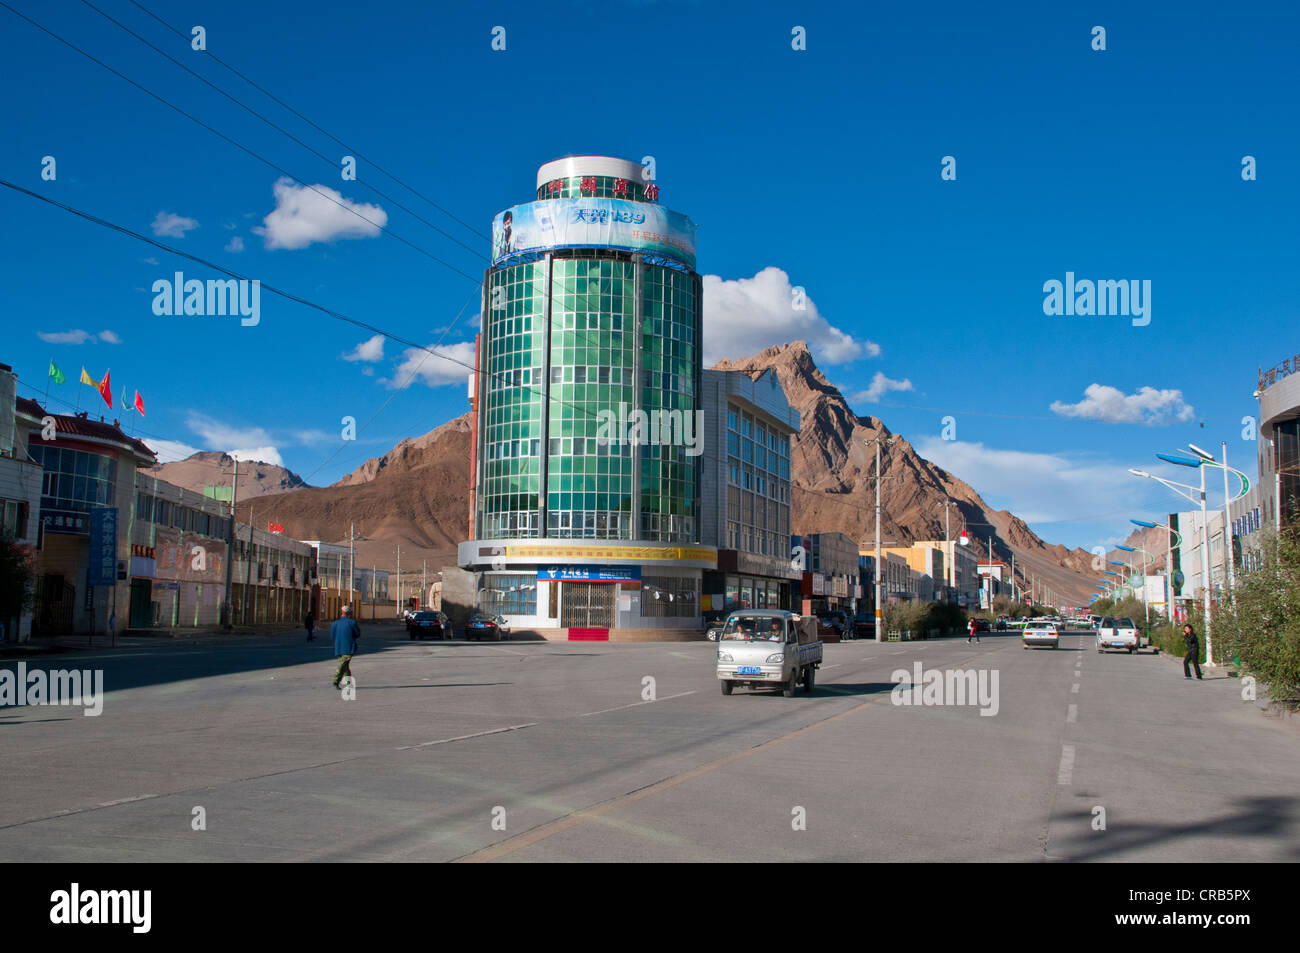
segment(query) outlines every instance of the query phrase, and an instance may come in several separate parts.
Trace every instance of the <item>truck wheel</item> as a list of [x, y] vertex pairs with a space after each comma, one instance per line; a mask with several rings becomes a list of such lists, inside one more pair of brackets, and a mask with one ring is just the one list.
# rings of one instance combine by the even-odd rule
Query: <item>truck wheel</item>
[[814, 691], [815, 686], [816, 670], [815, 666], [810, 665], [806, 670], [804, 682], [806, 692], [810, 694]]
[[725, 696], [731, 696], [734, 684], [730, 681], [724, 680], [720, 680], [719, 684], [720, 684], [721, 693]]
[[789, 698], [794, 696], [798, 682], [799, 674], [798, 670], [792, 670], [789, 678], [782, 688], [782, 693], [784, 697]]

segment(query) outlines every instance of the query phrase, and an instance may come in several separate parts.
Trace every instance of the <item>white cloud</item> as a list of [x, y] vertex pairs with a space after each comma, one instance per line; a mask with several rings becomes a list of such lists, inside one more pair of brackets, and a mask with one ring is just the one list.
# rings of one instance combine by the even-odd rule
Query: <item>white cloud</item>
[[186, 231], [199, 228], [199, 224], [196, 220], [171, 213], [160, 211], [151, 225], [154, 235], [164, 237], [184, 238]]
[[880, 353], [879, 345], [867, 340], [859, 340], [833, 326], [821, 315], [812, 299], [805, 296], [798, 311], [789, 277], [782, 269], [769, 266], [751, 278], [727, 280], [715, 275], [703, 275], [704, 364], [709, 366], [724, 358], [736, 359], [750, 356], [772, 346], [796, 340], [806, 341], [819, 364], [842, 364], [864, 356], [875, 357]]
[[1149, 386], [1142, 387], [1135, 394], [1126, 395], [1115, 387], [1093, 383], [1086, 388], [1084, 400], [1074, 404], [1056, 401], [1051, 404], [1051, 410], [1059, 416], [1095, 420], [1107, 423], [1136, 423], [1150, 426], [1184, 422], [1194, 418], [1194, 408], [1186, 403], [1180, 390], [1158, 390]]
[[1029, 524], [1048, 522], [1075, 522], [1097, 514], [1144, 513], [1148, 487], [1127, 472], [1127, 464], [1068, 454], [1036, 453], [987, 447], [983, 444], [944, 440], [936, 436], [915, 440], [916, 451], [975, 488], [995, 507], [1009, 509]]
[[167, 463], [185, 459], [199, 452], [198, 448], [176, 441], [149, 438], [144, 441], [157, 455], [160, 463]]
[[143, 262], [150, 265], [155, 266], [159, 265], [159, 260], [153, 257], [149, 257], [142, 260]]
[[867, 390], [859, 392], [849, 398], [849, 403], [868, 402], [873, 403], [879, 401], [882, 396], [891, 391], [913, 391], [913, 386], [910, 379], [898, 380], [890, 379], [880, 372], [876, 372]]
[[349, 361], [377, 362], [382, 361], [385, 337], [381, 334], [377, 334], [359, 344], [350, 352], [342, 356], [344, 360]]
[[224, 251], [235, 253], [241, 253], [244, 249], [244, 242], [242, 237], [237, 235], [232, 237], [225, 247]]
[[194, 432], [200, 435], [210, 448], [230, 452], [232, 447], [246, 446], [269, 445], [274, 442], [270, 434], [261, 427], [241, 428], [233, 427], [199, 413], [191, 412], [187, 418], [187, 426]]
[[62, 332], [37, 332], [37, 336], [43, 341], [54, 344], [83, 344], [93, 336], [87, 332], [79, 329]]
[[418, 379], [429, 387], [439, 387], [458, 383], [463, 384], [467, 379], [474, 360], [474, 342], [459, 342], [454, 344], [438, 346], [437, 353], [448, 357], [436, 356], [417, 348], [408, 348], [403, 353], [401, 362], [392, 379], [386, 382], [390, 388], [404, 387]]
[[116, 333], [110, 330], [106, 330], [99, 332], [98, 337], [100, 341], [112, 344], [122, 344], [122, 339]]
[[327, 242], [343, 238], [376, 237], [387, 222], [387, 213], [377, 205], [354, 203], [345, 198], [336, 190], [319, 184], [309, 187], [298, 185], [288, 178], [282, 178], [274, 184], [276, 208], [262, 219], [264, 227], [254, 229], [255, 233], [262, 235], [267, 249], [300, 249], [316, 242]]
[[226, 451], [231, 457], [239, 461], [262, 462], [279, 466], [283, 466], [283, 459], [275, 446], [263, 446], [244, 449], [238, 449]]

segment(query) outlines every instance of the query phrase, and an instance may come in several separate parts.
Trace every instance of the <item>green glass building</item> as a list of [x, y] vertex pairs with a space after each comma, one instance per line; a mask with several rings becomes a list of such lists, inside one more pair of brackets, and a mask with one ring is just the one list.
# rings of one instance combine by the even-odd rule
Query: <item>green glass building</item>
[[[682, 611], [686, 599], [654, 597], [680, 589], [625, 576], [653, 576], [653, 564], [692, 571], [696, 582], [712, 551], [699, 550], [700, 438], [694, 426], [700, 406], [702, 282], [694, 269], [695, 226], [687, 217], [658, 204], [658, 187], [636, 162], [581, 155], [547, 163], [538, 170], [537, 199], [501, 212], [493, 222], [493, 262], [485, 277], [481, 330], [471, 398], [476, 413], [471, 541], [461, 546], [460, 565], [484, 572], [484, 587], [527, 592], [527, 577], [550, 579], [563, 568], [571, 582], [606, 582], [572, 577], [609, 575]], [[488, 594], [484, 607], [514, 602], [514, 614], [559, 624], [563, 613], [550, 613], [538, 605]]]

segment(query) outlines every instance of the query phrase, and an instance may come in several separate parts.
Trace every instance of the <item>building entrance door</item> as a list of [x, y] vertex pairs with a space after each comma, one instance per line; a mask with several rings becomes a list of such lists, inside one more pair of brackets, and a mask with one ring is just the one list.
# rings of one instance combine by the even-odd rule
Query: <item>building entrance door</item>
[[566, 582], [562, 583], [561, 604], [561, 626], [565, 628], [614, 628], [614, 611], [617, 585], [605, 583]]
[[131, 578], [130, 590], [129, 627], [133, 629], [140, 629], [149, 628], [153, 623], [151, 598], [152, 588], [152, 580], [145, 578]]

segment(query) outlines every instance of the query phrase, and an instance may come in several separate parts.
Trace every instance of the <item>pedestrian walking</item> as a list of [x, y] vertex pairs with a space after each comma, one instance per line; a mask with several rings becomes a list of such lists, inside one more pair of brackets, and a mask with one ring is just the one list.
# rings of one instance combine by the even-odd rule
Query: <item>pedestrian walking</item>
[[1189, 663], [1195, 670], [1197, 679], [1202, 681], [1202, 673], [1199, 663], [1199, 641], [1192, 625], [1189, 623], [1184, 626], [1183, 639], [1188, 651], [1184, 656], [1183, 663], [1185, 678], [1190, 679]]
[[357, 642], [360, 636], [359, 626], [352, 616], [352, 607], [346, 604], [341, 607], [341, 615], [331, 626], [331, 636], [333, 640], [336, 657], [340, 659], [339, 665], [333, 680], [333, 687], [338, 689], [343, 676], [352, 677], [350, 662], [357, 649]]
[[968, 637], [968, 645], [970, 642], [973, 637], [977, 644], [980, 643], [978, 632], [977, 620], [973, 617], [969, 620]]
[[306, 642], [314, 641], [315, 615], [309, 607], [305, 617], [304, 622], [307, 634]]

